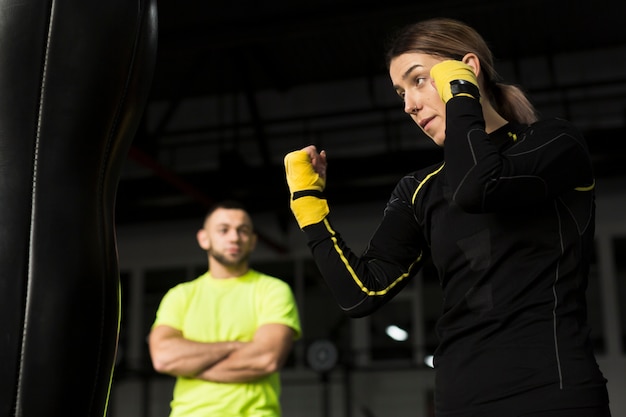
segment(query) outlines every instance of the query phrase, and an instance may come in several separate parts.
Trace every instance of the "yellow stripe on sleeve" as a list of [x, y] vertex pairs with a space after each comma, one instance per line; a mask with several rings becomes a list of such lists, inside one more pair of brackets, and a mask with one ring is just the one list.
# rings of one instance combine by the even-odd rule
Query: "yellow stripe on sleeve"
[[337, 243], [336, 234], [326, 218], [322, 221], [331, 235], [331, 239], [335, 250], [344, 264], [347, 270], [350, 274], [353, 280], [361, 290], [363, 292], [369, 296], [380, 296], [386, 294], [400, 282], [410, 275], [411, 271], [415, 265], [421, 261], [422, 257], [422, 253], [421, 251], [418, 257], [409, 267], [406, 273], [402, 274], [397, 278], [387, 287], [378, 291], [371, 290], [366, 287], [358, 277]]

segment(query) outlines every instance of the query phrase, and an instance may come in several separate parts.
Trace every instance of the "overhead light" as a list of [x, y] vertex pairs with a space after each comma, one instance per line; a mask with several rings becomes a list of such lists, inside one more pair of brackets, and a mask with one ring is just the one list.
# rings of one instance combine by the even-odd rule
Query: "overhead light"
[[434, 368], [434, 356], [432, 355], [427, 355], [424, 357], [424, 361], [425, 365], [431, 368]]
[[386, 328], [386, 334], [392, 339], [396, 341], [405, 341], [407, 340], [409, 335], [407, 331], [395, 325], [391, 325]]

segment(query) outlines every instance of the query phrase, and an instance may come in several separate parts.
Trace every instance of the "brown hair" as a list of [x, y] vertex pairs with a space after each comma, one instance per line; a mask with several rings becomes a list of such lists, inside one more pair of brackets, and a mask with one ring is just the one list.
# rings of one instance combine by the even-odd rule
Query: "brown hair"
[[523, 91], [517, 86], [503, 83], [494, 66], [492, 53], [485, 41], [479, 33], [464, 23], [457, 20], [446, 18], [434, 18], [411, 24], [401, 29], [392, 36], [388, 42], [386, 57], [387, 68], [389, 68], [392, 59], [404, 53], [418, 52], [450, 59], [460, 60], [468, 53], [475, 53], [480, 61], [484, 93], [497, 112], [507, 120], [522, 123], [531, 123], [537, 121], [537, 112]]
[[224, 209], [231, 210], [229, 209], [241, 210], [245, 212], [249, 217], [250, 215], [247, 209], [243, 203], [237, 200], [231, 199], [226, 199], [221, 201], [215, 202], [209, 207], [203, 219], [203, 225], [207, 220], [216, 210], [220, 209]]

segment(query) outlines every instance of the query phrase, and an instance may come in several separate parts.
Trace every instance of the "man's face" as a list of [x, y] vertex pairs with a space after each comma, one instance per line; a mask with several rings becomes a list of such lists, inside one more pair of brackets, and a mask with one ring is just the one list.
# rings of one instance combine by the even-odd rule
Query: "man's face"
[[204, 228], [198, 232], [198, 241], [201, 247], [207, 251], [210, 257], [219, 263], [225, 266], [237, 266], [247, 263], [249, 257], [256, 244], [256, 235], [254, 232], [251, 220], [245, 211], [238, 209], [226, 209], [220, 208], [211, 214], [209, 218], [205, 221]]

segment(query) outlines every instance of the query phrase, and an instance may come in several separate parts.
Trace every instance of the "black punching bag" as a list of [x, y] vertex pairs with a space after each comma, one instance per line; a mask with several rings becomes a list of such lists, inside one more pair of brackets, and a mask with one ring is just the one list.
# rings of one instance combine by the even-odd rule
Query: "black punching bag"
[[121, 169], [145, 107], [154, 71], [157, 37], [157, 12], [155, 0], [0, 0], [0, 417], [100, 417], [106, 414], [118, 341], [120, 313], [119, 274], [114, 218], [115, 197]]

